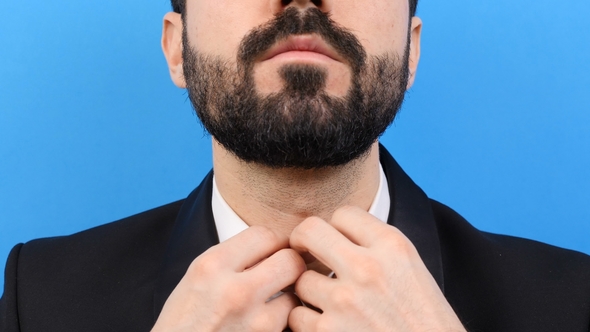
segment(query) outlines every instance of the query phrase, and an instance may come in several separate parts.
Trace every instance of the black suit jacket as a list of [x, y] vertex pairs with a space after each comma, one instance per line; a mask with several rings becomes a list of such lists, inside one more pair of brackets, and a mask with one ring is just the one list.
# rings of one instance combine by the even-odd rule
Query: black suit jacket
[[[0, 301], [1, 331], [150, 331], [165, 301], [194, 259], [218, 241], [211, 208], [212, 178], [211, 172], [188, 198], [121, 220], [69, 236], [41, 239], [15, 246], [9, 256], [6, 268], [4, 296]], [[453, 210], [427, 197], [401, 169], [387, 151], [381, 148], [381, 161], [387, 177], [392, 202], [388, 223], [400, 229], [414, 244], [423, 260], [468, 331], [483, 331], [588, 332], [590, 324], [590, 256], [519, 238], [492, 234], [477, 230]]]

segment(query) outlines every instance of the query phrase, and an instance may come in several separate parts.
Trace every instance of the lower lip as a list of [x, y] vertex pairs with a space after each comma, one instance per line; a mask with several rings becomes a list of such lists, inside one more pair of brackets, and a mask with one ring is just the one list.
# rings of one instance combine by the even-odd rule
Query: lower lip
[[305, 51], [287, 51], [289, 52], [284, 52], [277, 55], [267, 60], [297, 61], [335, 61], [335, 60], [323, 54], [315, 52]]

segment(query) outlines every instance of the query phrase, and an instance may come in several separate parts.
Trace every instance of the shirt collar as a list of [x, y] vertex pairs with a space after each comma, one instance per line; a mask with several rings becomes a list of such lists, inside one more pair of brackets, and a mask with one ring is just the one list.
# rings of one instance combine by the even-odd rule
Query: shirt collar
[[[213, 180], [212, 205], [212, 210], [215, 224], [220, 242], [223, 242], [248, 228], [248, 226], [235, 212], [226, 202], [219, 191], [214, 176]], [[368, 212], [383, 222], [387, 222], [390, 208], [390, 200], [388, 184], [384, 171], [380, 164], [380, 179], [378, 189]]]

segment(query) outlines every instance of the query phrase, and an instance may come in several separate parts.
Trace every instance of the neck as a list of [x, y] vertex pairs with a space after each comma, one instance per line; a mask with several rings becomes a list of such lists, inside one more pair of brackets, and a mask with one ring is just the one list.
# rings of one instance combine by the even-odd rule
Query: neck
[[342, 166], [310, 170], [305, 170], [288, 168], [276, 169], [253, 163], [244, 162], [223, 148], [220, 144], [213, 140], [213, 159], [216, 182], [220, 193], [229, 205], [248, 226], [259, 225], [274, 229], [288, 236], [294, 228], [307, 217], [316, 216], [328, 221], [336, 209], [345, 205], [353, 205], [368, 210], [377, 192], [380, 178], [378, 143], [374, 144], [367, 155]]

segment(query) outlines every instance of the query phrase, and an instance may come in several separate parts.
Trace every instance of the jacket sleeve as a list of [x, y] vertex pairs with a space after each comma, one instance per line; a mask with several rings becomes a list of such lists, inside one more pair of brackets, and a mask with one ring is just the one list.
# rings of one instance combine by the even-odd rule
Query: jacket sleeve
[[0, 332], [20, 332], [18, 313], [17, 298], [17, 272], [19, 255], [22, 244], [17, 244], [11, 251], [8, 258], [5, 270], [5, 279], [4, 292], [0, 300]]

